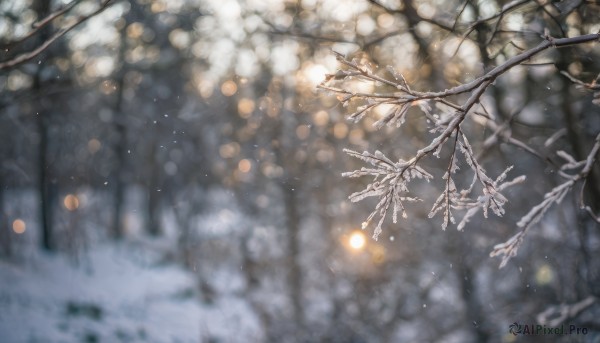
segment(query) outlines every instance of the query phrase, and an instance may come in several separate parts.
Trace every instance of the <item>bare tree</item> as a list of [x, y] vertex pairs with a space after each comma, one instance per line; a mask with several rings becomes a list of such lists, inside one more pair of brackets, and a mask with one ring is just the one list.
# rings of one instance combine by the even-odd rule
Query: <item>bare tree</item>
[[[80, 15], [70, 14], [83, 1], [75, 0], [61, 8], [53, 11], [49, 1], [36, 1], [33, 6], [40, 20], [33, 23], [31, 30], [20, 36], [2, 42], [2, 46], [5, 53], [4, 58], [0, 63], [0, 71], [10, 71], [46, 52], [49, 47], [70, 31], [82, 23], [105, 10], [111, 4], [112, 0], [102, 0], [96, 9], [88, 13]], [[33, 78], [33, 91], [36, 95], [36, 106], [42, 113], [37, 118], [40, 137], [38, 153], [39, 161], [39, 184], [41, 203], [41, 210], [42, 246], [48, 250], [53, 250], [55, 246], [52, 235], [53, 205], [56, 194], [55, 186], [50, 182], [52, 172], [48, 164], [48, 147], [49, 143], [48, 130], [50, 112], [43, 111], [45, 99], [41, 95], [44, 84], [41, 76], [44, 66], [38, 65]]]

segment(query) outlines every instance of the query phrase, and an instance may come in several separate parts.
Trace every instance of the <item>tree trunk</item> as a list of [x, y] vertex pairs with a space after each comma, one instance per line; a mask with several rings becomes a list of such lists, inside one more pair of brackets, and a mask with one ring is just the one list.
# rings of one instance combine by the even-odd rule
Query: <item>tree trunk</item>
[[[50, 169], [48, 157], [48, 143], [49, 139], [48, 134], [49, 120], [50, 112], [45, 110], [44, 99], [41, 98], [42, 84], [41, 76], [44, 64], [40, 64], [34, 76], [32, 89], [37, 99], [35, 108], [37, 112], [37, 121], [40, 138], [38, 149], [38, 164], [39, 170], [38, 179], [38, 183], [40, 198], [40, 219], [42, 235], [41, 241], [41, 245], [44, 250], [50, 251], [55, 250], [55, 246], [53, 238], [53, 199], [55, 194], [54, 187], [51, 181]], [[39, 18], [45, 18], [50, 12], [50, 2], [40, 0], [34, 2], [33, 7]], [[40, 30], [39, 39], [40, 44], [49, 38], [49, 27], [47, 26]], [[46, 58], [49, 58], [48, 53], [46, 53]]]
[[125, 119], [122, 110], [123, 88], [124, 84], [123, 71], [121, 70], [118, 81], [117, 99], [114, 107], [117, 117], [114, 121], [114, 127], [117, 134], [115, 145], [116, 160], [117, 164], [114, 173], [114, 207], [112, 223], [112, 234], [113, 238], [118, 239], [122, 237], [124, 233], [124, 228], [123, 211], [125, 191], [124, 175], [124, 170], [126, 151], [126, 135], [127, 135]]
[[11, 242], [12, 234], [12, 226], [6, 212], [4, 208], [4, 188], [3, 184], [2, 175], [0, 175], [0, 256], [11, 257], [12, 255], [12, 240]]
[[458, 276], [461, 283], [461, 290], [463, 301], [465, 302], [466, 312], [466, 319], [472, 326], [472, 330], [476, 338], [475, 342], [486, 342], [490, 341], [490, 335], [486, 328], [488, 324], [486, 318], [482, 310], [482, 307], [477, 298], [473, 269], [467, 265], [467, 261], [464, 260], [458, 264], [460, 272]]
[[[286, 171], [280, 180], [279, 186], [282, 192], [283, 200], [285, 209], [285, 226], [287, 230], [287, 246], [288, 252], [286, 260], [286, 267], [288, 268], [287, 279], [293, 311], [293, 319], [296, 329], [303, 333], [304, 323], [302, 293], [302, 272], [300, 264], [300, 243], [299, 239], [300, 225], [300, 219], [298, 197], [299, 189], [294, 180], [294, 176], [291, 171], [300, 170], [299, 166], [290, 152], [293, 151], [293, 142], [288, 142], [289, 137], [294, 137], [293, 133], [295, 129], [294, 114], [292, 111], [285, 109], [284, 104], [289, 97], [293, 97], [294, 91], [284, 86], [282, 100], [283, 111], [275, 126], [275, 137], [277, 137], [277, 145], [273, 147], [277, 162]], [[289, 152], [287, 151], [286, 146], [289, 146]]]
[[147, 187], [148, 197], [147, 210], [148, 208], [148, 233], [152, 236], [158, 236], [161, 234], [160, 223], [160, 192], [163, 191], [159, 188], [158, 181], [159, 177], [158, 172], [159, 167], [156, 163], [156, 143], [152, 143], [152, 149], [151, 147], [149, 166], [150, 170], [150, 174]]
[[302, 284], [301, 268], [299, 264], [300, 252], [299, 235], [300, 227], [299, 222], [300, 222], [297, 199], [295, 192], [296, 188], [292, 182], [287, 184], [282, 184], [286, 216], [286, 225], [288, 232], [287, 237], [288, 257], [288, 282], [290, 289], [290, 296], [292, 301], [293, 311], [293, 318], [299, 329], [303, 328], [304, 319], [303, 317], [302, 294]]
[[40, 114], [38, 118], [38, 127], [40, 135], [39, 150], [38, 154], [39, 176], [40, 206], [42, 238], [42, 248], [49, 251], [55, 250], [54, 243], [52, 235], [53, 231], [53, 219], [52, 202], [50, 198], [51, 191], [50, 189], [52, 186], [49, 179], [49, 174], [48, 151], [47, 147], [48, 143], [48, 135], [47, 120], [43, 117], [47, 114]]

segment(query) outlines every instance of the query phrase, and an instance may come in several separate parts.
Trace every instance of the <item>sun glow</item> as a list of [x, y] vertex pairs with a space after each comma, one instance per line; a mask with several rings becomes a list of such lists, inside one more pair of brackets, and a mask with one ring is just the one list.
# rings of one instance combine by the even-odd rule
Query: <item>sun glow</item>
[[349, 240], [349, 245], [352, 249], [357, 250], [363, 250], [366, 244], [366, 238], [363, 232], [361, 231], [355, 231], [350, 235]]

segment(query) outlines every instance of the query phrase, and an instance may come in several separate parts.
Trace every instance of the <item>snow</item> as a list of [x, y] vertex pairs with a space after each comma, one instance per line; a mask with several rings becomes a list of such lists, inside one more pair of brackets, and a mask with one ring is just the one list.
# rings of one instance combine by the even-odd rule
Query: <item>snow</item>
[[156, 248], [142, 242], [127, 241], [116, 244], [95, 244], [77, 261], [67, 255], [53, 255], [36, 252], [21, 263], [0, 261], [0, 336], [2, 342], [195, 342], [211, 340], [230, 342], [250, 342], [262, 340], [261, 326], [248, 303], [235, 293], [222, 294], [212, 304], [204, 304], [200, 301], [197, 277], [175, 263], [166, 261]]

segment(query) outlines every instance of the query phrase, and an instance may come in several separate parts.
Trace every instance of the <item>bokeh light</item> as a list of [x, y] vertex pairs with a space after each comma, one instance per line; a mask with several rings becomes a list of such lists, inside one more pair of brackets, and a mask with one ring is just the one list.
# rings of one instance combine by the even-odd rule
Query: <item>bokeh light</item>
[[233, 96], [237, 91], [237, 86], [235, 82], [230, 80], [226, 80], [221, 86], [221, 90], [222, 94], [229, 97], [229, 96]]
[[252, 166], [252, 164], [250, 160], [246, 159], [243, 159], [239, 161], [238, 166], [238, 170], [243, 173], [247, 173], [251, 170]]
[[12, 228], [15, 233], [18, 234], [23, 234], [26, 230], [26, 226], [25, 222], [21, 219], [15, 219], [12, 224]]
[[78, 197], [72, 194], [68, 194], [64, 199], [63, 204], [66, 209], [70, 211], [73, 211], [80, 207], [78, 206], [80, 205]]
[[536, 282], [541, 285], [545, 285], [551, 283], [554, 278], [554, 273], [552, 269], [549, 265], [545, 264], [544, 264], [537, 269], [535, 276]]
[[238, 105], [238, 112], [241, 118], [249, 118], [253, 112], [255, 108], [255, 102], [251, 99], [247, 98], [243, 98], [239, 100]]
[[90, 154], [94, 154], [100, 150], [102, 146], [101, 142], [98, 139], [94, 138], [93, 138], [88, 141], [87, 147]]

